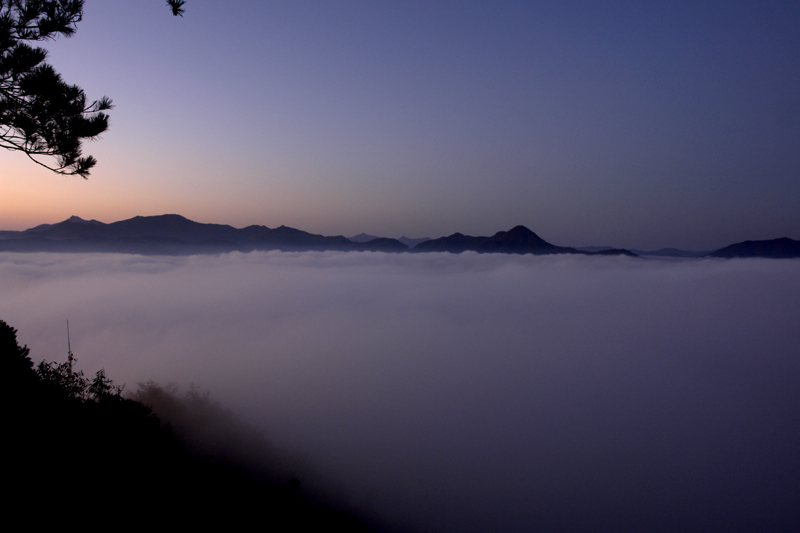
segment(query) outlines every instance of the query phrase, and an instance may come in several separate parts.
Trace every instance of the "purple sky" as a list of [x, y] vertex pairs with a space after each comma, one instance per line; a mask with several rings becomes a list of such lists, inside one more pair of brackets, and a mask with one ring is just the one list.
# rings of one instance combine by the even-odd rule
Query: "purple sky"
[[439, 236], [457, 231], [485, 235], [522, 223], [553, 244], [712, 249], [742, 240], [800, 236], [800, 4], [794, 2], [427, 2], [188, 1], [184, 18], [173, 18], [162, 1], [88, 0], [75, 37], [46, 43], [54, 67], [93, 98], [107, 95], [115, 101], [109, 132], [85, 149], [100, 160], [89, 181], [54, 176], [18, 154], [0, 152], [0, 229], [20, 229], [77, 215], [109, 222], [137, 215], [179, 213], [204, 223], [291, 225], [315, 233], [352, 235], [363, 231], [384, 236]]

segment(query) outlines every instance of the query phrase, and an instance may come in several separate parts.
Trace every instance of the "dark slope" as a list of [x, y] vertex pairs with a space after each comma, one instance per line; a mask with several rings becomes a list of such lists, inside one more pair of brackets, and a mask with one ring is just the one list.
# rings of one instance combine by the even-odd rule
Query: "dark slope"
[[785, 237], [771, 240], [753, 241], [746, 241], [734, 244], [728, 246], [712, 252], [709, 256], [723, 258], [751, 258], [755, 257], [768, 258], [800, 258], [800, 242], [789, 238]]
[[300, 481], [287, 475], [277, 477], [221, 456], [195, 454], [171, 426], [163, 424], [145, 404], [121, 397], [119, 389], [102, 374], [87, 380], [80, 371], [73, 373], [68, 363], [60, 365], [42, 363], [35, 369], [27, 347], [19, 347], [15, 330], [0, 319], [0, 403], [4, 412], [2, 448], [4, 495], [4, 519], [18, 530], [68, 530], [70, 523], [93, 531], [105, 529], [140, 530], [157, 528], [201, 530], [336, 531], [367, 531], [371, 529], [356, 517], [319, 500], [304, 491]]

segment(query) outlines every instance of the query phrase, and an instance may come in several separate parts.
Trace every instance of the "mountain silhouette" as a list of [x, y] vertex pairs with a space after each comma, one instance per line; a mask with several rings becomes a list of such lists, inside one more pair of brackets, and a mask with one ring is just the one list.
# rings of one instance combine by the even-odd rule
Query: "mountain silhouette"
[[785, 237], [771, 240], [747, 241], [736, 243], [712, 252], [709, 256], [723, 258], [732, 258], [736, 257], [743, 258], [753, 257], [772, 258], [800, 258], [800, 242], [789, 238]]
[[342, 236], [327, 237], [284, 226], [273, 229], [254, 225], [239, 229], [227, 225], [199, 223], [175, 214], [156, 216], [140, 216], [108, 224], [93, 220], [87, 221], [75, 216], [56, 224], [45, 224], [19, 232], [0, 231], [0, 251], [103, 252], [178, 255], [202, 253], [222, 253], [234, 251], [272, 250], [293, 251], [325, 251], [330, 250], [353, 251], [405, 251], [408, 247], [394, 239], [382, 239], [369, 243], [355, 243]]
[[[361, 233], [351, 237], [349, 237], [349, 240], [359, 243], [373, 243], [367, 246], [374, 246], [380, 243], [372, 242], [374, 241], [384, 239], [384, 238], [369, 234]], [[403, 244], [409, 248], [413, 248], [418, 244], [430, 240], [430, 238], [410, 238], [403, 236], [396, 240]], [[391, 246], [396, 247], [396, 244], [392, 243]], [[405, 250], [397, 250], [401, 252]], [[385, 242], [384, 240], [379, 242]]]
[[363, 243], [376, 239], [380, 238], [374, 235], [363, 233], [350, 237], [348, 239], [354, 242]]
[[427, 237], [419, 238], [409, 238], [405, 236], [401, 236], [398, 240], [410, 248], [414, 248], [417, 244], [431, 240], [431, 239]]
[[[367, 251], [400, 252], [409, 251], [409, 246], [399, 240], [361, 234], [350, 239], [343, 236], [323, 236], [284, 226], [275, 228], [253, 225], [238, 229], [229, 225], [198, 223], [175, 213], [156, 216], [139, 216], [107, 224], [94, 220], [85, 220], [75, 216], [55, 224], [44, 224], [22, 231], [0, 231], [0, 251], [33, 252], [103, 252], [160, 255], [216, 254], [236, 251], [247, 252], [257, 250], [304, 251]], [[442, 251], [456, 253], [475, 251], [482, 253], [545, 254], [565, 253], [591, 255], [636, 255], [627, 250], [609, 249], [598, 252], [589, 252], [550, 244], [524, 226], [516, 226], [510, 230], [499, 232], [490, 237], [474, 237], [458, 233], [437, 239], [406, 239], [416, 252]]]
[[44, 224], [22, 231], [0, 231], [0, 251], [32, 252], [37, 251], [62, 252], [109, 252], [160, 255], [216, 254], [236, 251], [247, 252], [257, 250], [303, 251], [325, 251], [442, 252], [459, 253], [463, 252], [525, 254], [560, 254], [695, 257], [754, 257], [785, 258], [800, 257], [800, 242], [787, 238], [762, 241], [747, 241], [727, 246], [709, 254], [670, 248], [649, 252], [643, 252], [607, 247], [588, 247], [580, 249], [555, 245], [546, 241], [524, 226], [517, 226], [507, 231], [500, 231], [491, 236], [473, 236], [457, 233], [435, 239], [390, 239], [362, 233], [349, 239], [343, 236], [324, 236], [285, 226], [275, 228], [253, 225], [238, 229], [229, 225], [198, 223], [175, 213], [157, 216], [139, 216], [108, 224], [75, 216], [55, 224]]
[[481, 237], [469, 236], [458, 233], [445, 237], [430, 240], [417, 244], [411, 251], [416, 252], [430, 252], [437, 251], [441, 252], [460, 253], [467, 251], [482, 253], [537, 254], [537, 255], [552, 254], [612, 255], [623, 255], [636, 256], [630, 251], [619, 249], [609, 249], [598, 252], [581, 251], [575, 248], [557, 246], [549, 243], [524, 226], [519, 225], [508, 231], [501, 231], [490, 237]]
[[687, 258], [697, 258], [705, 256], [709, 254], [709, 251], [701, 251], [685, 250], [669, 247], [671, 248], [663, 248], [651, 251], [646, 251], [635, 249], [630, 250], [640, 256], [653, 256], [664, 257]]

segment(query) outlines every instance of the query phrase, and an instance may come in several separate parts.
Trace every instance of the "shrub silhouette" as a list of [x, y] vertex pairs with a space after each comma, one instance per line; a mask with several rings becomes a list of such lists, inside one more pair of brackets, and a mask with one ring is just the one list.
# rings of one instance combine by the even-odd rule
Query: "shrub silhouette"
[[[0, 374], [3, 386], [0, 395], [6, 426], [2, 441], [3, 479], [11, 494], [4, 496], [5, 521], [22, 520], [20, 528], [62, 527], [80, 516], [87, 520], [85, 527], [95, 529], [121, 523], [125, 528], [162, 526], [264, 529], [276, 531], [311, 531], [318, 530], [367, 531], [355, 517], [305, 498], [298, 490], [299, 482], [294, 479], [275, 480], [258, 476], [227, 460], [193, 455], [145, 404], [121, 396], [122, 388], [114, 384], [101, 369], [90, 379], [72, 369], [71, 361], [63, 364], [42, 361], [35, 370], [27, 346], [18, 346], [16, 330], [0, 319]], [[196, 397], [202, 403], [208, 398]]]

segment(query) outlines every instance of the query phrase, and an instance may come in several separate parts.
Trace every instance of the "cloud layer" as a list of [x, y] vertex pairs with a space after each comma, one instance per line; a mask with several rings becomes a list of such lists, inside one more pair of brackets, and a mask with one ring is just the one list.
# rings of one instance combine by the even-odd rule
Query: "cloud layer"
[[357, 506], [392, 523], [436, 531], [643, 530], [779, 530], [792, 521], [800, 528], [800, 426], [800, 327], [800, 260], [662, 261], [616, 258], [324, 252], [320, 253], [261, 253], [171, 258], [112, 255], [0, 254], [0, 317], [16, 328], [35, 359], [62, 360], [66, 356], [65, 320], [69, 318], [73, 348], [81, 368], [91, 372], [103, 366], [117, 382], [172, 381], [198, 385], [249, 422], [263, 428], [275, 444], [305, 454], [321, 476]]

